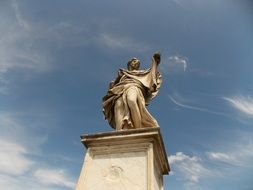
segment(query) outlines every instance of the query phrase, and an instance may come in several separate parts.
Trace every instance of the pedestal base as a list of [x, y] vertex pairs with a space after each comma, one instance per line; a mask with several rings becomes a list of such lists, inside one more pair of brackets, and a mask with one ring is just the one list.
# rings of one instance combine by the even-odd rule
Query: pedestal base
[[168, 174], [170, 170], [165, 149], [163, 143], [159, 128], [145, 128], [143, 129], [137, 129], [122, 131], [118, 132], [118, 131], [107, 133], [103, 133], [92, 135], [85, 135], [81, 136], [82, 143], [88, 148], [77, 186], [76, 190], [163, 190], [163, 175]]

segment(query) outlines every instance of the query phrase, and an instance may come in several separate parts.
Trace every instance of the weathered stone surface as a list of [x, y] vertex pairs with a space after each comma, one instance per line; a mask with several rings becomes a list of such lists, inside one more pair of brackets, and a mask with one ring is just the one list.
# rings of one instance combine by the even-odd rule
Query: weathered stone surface
[[122, 131], [96, 134], [94, 135], [85, 135], [81, 136], [81, 141], [86, 146], [87, 151], [77, 186], [75, 190], [145, 190], [163, 190], [163, 175], [168, 174], [170, 170], [165, 149], [163, 143], [159, 128], [146, 128], [144, 129], [137, 129]]

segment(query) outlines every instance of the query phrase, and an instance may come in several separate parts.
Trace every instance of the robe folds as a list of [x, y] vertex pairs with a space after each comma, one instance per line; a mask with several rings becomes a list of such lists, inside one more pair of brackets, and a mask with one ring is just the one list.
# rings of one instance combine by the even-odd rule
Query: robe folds
[[116, 79], [110, 83], [109, 88], [107, 94], [103, 98], [103, 112], [111, 127], [116, 129], [115, 118], [116, 114], [119, 114], [114, 109], [116, 101], [121, 101], [122, 107], [121, 113], [124, 113], [121, 129], [129, 129], [134, 128], [131, 116], [131, 112], [127, 103], [127, 94], [130, 90], [135, 92], [137, 94], [138, 98], [137, 104], [140, 112], [141, 127], [159, 127], [157, 122], [151, 115], [147, 110], [146, 106], [157, 94], [161, 85], [162, 80], [161, 75], [157, 70], [157, 65], [153, 63], [151, 68], [146, 70], [135, 70], [131, 71], [123, 69], [119, 69], [118, 75]]

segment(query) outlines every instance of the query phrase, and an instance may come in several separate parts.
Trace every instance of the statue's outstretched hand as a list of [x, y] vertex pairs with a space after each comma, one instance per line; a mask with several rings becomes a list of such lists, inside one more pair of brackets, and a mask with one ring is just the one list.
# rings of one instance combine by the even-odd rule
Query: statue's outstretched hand
[[153, 57], [153, 58], [157, 64], [157, 66], [160, 62], [161, 58], [161, 56], [160, 52], [158, 52], [154, 54]]

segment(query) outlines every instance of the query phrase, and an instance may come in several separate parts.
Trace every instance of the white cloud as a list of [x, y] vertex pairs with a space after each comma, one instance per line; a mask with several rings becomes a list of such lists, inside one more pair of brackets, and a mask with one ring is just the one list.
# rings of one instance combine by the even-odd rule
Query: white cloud
[[175, 55], [174, 56], [170, 56], [169, 59], [168, 63], [166, 64], [170, 67], [168, 68], [173, 71], [174, 70], [181, 70], [186, 71], [188, 64], [188, 58], [186, 57]]
[[192, 157], [188, 157], [190, 156], [183, 154], [185, 153], [179, 152], [178, 152], [174, 155], [169, 156], [169, 160], [171, 164], [172, 162], [172, 164], [176, 162], [180, 162], [185, 160], [198, 161], [198, 158], [194, 156]]
[[73, 189], [75, 185], [75, 183], [69, 179], [71, 179], [71, 177], [66, 173], [67, 172], [63, 170], [47, 169], [42, 169], [42, 168], [35, 171], [34, 175], [40, 183], [47, 185], [54, 185], [72, 188]]
[[48, 46], [52, 44], [55, 48], [59, 49], [64, 48], [71, 48], [76, 47], [85, 46], [95, 41], [93, 36], [95, 32], [91, 32], [91, 27], [87, 24], [78, 25], [72, 22], [72, 21], [63, 20], [56, 23], [45, 28], [41, 28], [38, 32], [39, 34], [38, 39], [46, 42]]
[[251, 117], [253, 117], [253, 99], [250, 97], [241, 96], [237, 97], [224, 97], [224, 100], [228, 101], [232, 106], [241, 112]]
[[[0, 189], [17, 190], [56, 190], [63, 189], [61, 185], [60, 189], [58, 186], [47, 186], [42, 184], [38, 182], [37, 178], [29, 176], [21, 175], [14, 176], [12, 175], [4, 175], [0, 174]], [[64, 188], [64, 190], [70, 189], [74, 189], [72, 188]]]
[[[0, 112], [0, 132], [1, 130], [0, 137], [2, 139], [15, 139], [14, 143], [18, 142], [18, 145], [24, 147], [26, 153], [29, 149], [29, 153], [35, 154], [39, 154], [41, 151], [40, 146], [46, 142], [47, 140], [47, 135], [45, 134], [36, 135], [34, 131], [35, 131], [38, 126], [35, 122], [28, 124], [26, 124], [22, 121], [24, 120], [30, 116], [24, 116], [24, 114], [20, 113], [14, 113]], [[39, 125], [40, 129], [43, 126]]]
[[[231, 165], [235, 167], [252, 168], [253, 170], [252, 164], [251, 164], [253, 161], [253, 146], [252, 139], [248, 139], [248, 137], [246, 137], [244, 138], [248, 140], [248, 142], [238, 142], [234, 144], [232, 144], [223, 151], [217, 151], [207, 152], [207, 155], [210, 160], [212, 160], [224, 163]], [[241, 139], [238, 141], [242, 141]]]
[[3, 75], [3, 73], [2, 75], [0, 70], [0, 94], [6, 95], [7, 93], [8, 95], [8, 88], [7, 87], [9, 82]]
[[[6, 113], [0, 112], [0, 183], [0, 189], [6, 189], [7, 186], [9, 190], [34, 189], [39, 190], [56, 190], [62, 187], [69, 189], [73, 189], [74, 185], [74, 181], [72, 177], [68, 174], [68, 171], [62, 168], [58, 168], [50, 163], [43, 161], [43, 153], [40, 146], [45, 143], [47, 138], [42, 133], [38, 134], [34, 132], [35, 130], [30, 126], [24, 125], [19, 117], [22, 114], [16, 114]], [[41, 168], [43, 164], [47, 169]]]
[[8, 7], [7, 4], [3, 12], [1, 9], [0, 18], [1, 23], [0, 28], [1, 33], [0, 44], [0, 85], [1, 83], [5, 86], [0, 88], [0, 93], [6, 94], [8, 91], [9, 80], [8, 79], [8, 73], [13, 70], [26, 70], [36, 72], [46, 71], [50, 68], [48, 55], [40, 50], [36, 49], [37, 47], [35, 44], [35, 34], [37, 34], [32, 24], [31, 24], [24, 19], [22, 15], [22, 12], [19, 8], [19, 4], [15, 1], [10, 1]]
[[37, 184], [37, 185], [30, 179], [22, 176], [20, 175], [15, 176], [11, 175], [1, 174], [0, 172], [0, 189], [17, 190], [31, 189], [42, 190], [48, 190], [50, 189], [46, 189]]
[[207, 6], [209, 8], [215, 4], [218, 5], [220, 5], [220, 1], [216, 0], [211, 1], [209, 2], [210, 1], [196, 0], [172, 0], [172, 2], [173, 2], [182, 8], [186, 9], [201, 8], [204, 10]]
[[108, 48], [115, 49], [124, 49], [141, 52], [145, 52], [145, 51], [149, 50], [149, 49], [148, 45], [143, 44], [135, 41], [127, 37], [118, 37], [114, 35], [110, 34], [102, 33], [104, 34], [100, 34], [97, 38], [97, 42], [100, 44], [107, 46]]
[[24, 20], [26, 19], [23, 19], [22, 15], [21, 15], [17, 1], [13, 0], [11, 2], [11, 4], [15, 14], [16, 19], [19, 25], [20, 26], [24, 28], [25, 30], [29, 30], [30, 28], [29, 24]]
[[232, 156], [228, 154], [220, 152], [208, 152], [207, 154], [209, 158], [209, 159], [221, 161], [225, 162], [229, 162], [234, 161], [235, 158]]
[[0, 173], [2, 173], [14, 175], [20, 175], [24, 173], [29, 170], [32, 166], [33, 165], [33, 161], [30, 159], [26, 157], [26, 155], [28, 152], [24, 146], [6, 140], [0, 139]]
[[253, 138], [249, 135], [245, 135], [243, 139], [239, 138], [237, 142], [223, 147], [223, 151], [214, 151], [206, 152], [206, 156], [202, 158], [206, 160], [204, 162], [200, 157], [187, 155], [182, 152], [178, 152], [174, 155], [169, 156], [169, 161], [171, 165], [172, 175], [176, 177], [177, 180], [183, 181], [185, 189], [203, 189], [199, 187], [201, 180], [207, 180], [224, 178], [242, 175], [247, 172], [252, 173], [253, 169], [252, 162], [253, 164]]
[[193, 156], [189, 156], [181, 152], [178, 152], [174, 155], [172, 155], [168, 158], [172, 168], [173, 174], [176, 175], [177, 178], [184, 180], [188, 183], [193, 184], [198, 183], [201, 178], [203, 178], [208, 177], [212, 175], [211, 171], [210, 171], [203, 165], [201, 160], [199, 157]]

